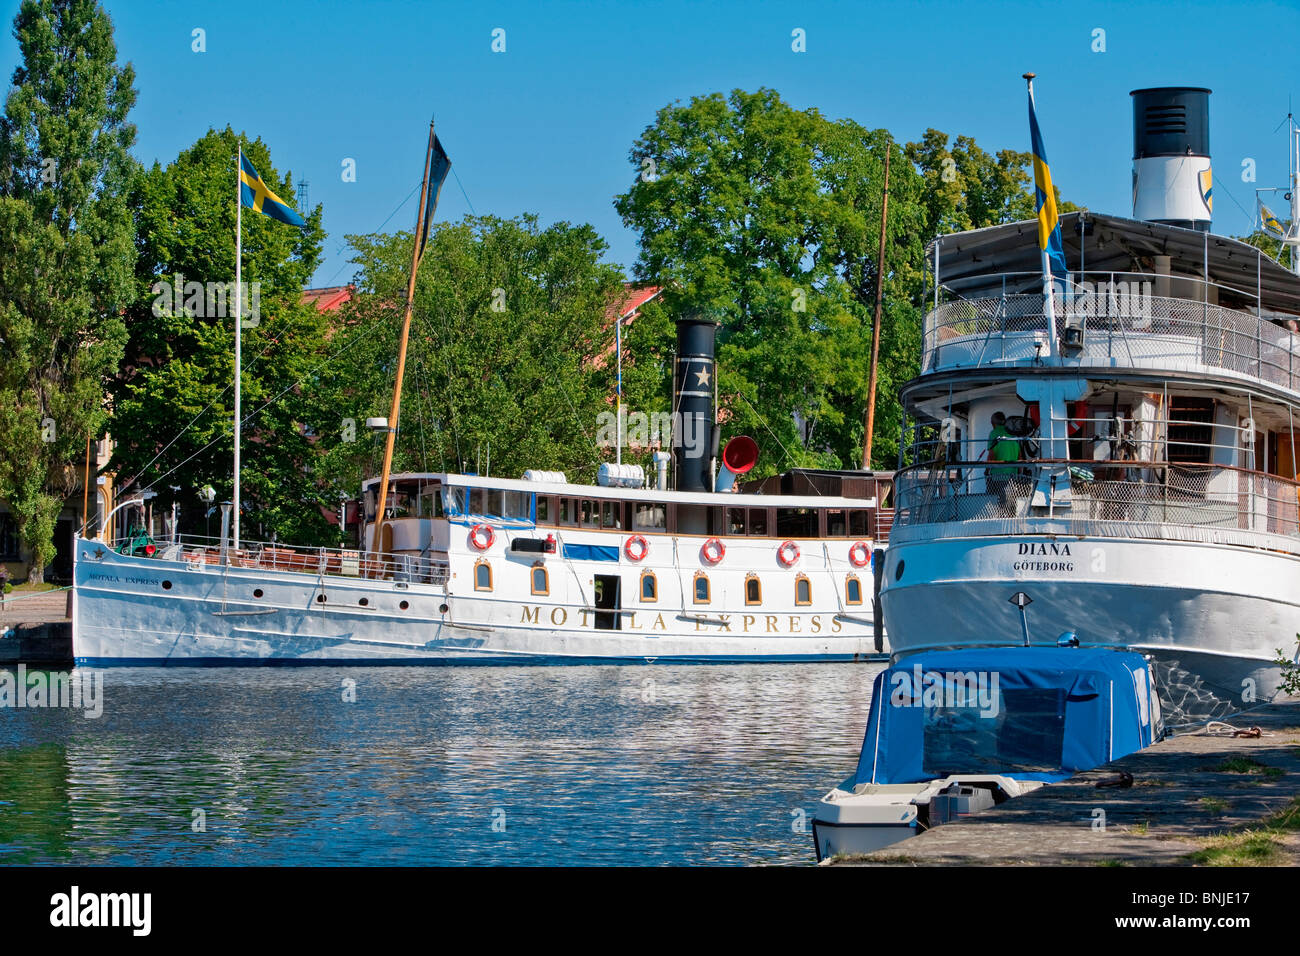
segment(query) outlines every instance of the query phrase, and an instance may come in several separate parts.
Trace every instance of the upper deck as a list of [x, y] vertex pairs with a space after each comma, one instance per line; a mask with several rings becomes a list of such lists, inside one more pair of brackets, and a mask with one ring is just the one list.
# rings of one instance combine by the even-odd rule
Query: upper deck
[[1050, 347], [1035, 222], [1016, 223], [942, 237], [930, 247], [935, 276], [931, 310], [925, 316], [921, 376], [964, 370], [1052, 366], [1066, 369], [1179, 373], [1243, 381], [1300, 393], [1300, 278], [1245, 243], [1188, 229], [1085, 213], [1062, 216], [1067, 261], [1073, 269], [1068, 281], [1058, 283], [1053, 299], [1058, 355]]

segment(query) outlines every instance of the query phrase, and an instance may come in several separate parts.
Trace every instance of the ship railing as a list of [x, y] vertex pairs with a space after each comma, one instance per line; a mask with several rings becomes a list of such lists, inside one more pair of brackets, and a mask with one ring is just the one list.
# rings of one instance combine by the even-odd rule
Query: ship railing
[[1009, 463], [969, 462], [934, 462], [912, 466], [896, 473], [895, 530], [925, 525], [1001, 519], [1054, 518], [1068, 523], [1070, 533], [1113, 533], [1127, 524], [1133, 537], [1152, 526], [1173, 526], [1266, 534], [1290, 540], [1289, 548], [1300, 552], [1300, 483], [1280, 476], [1228, 466], [1142, 461], [1059, 460]]
[[[1216, 368], [1300, 392], [1300, 337], [1285, 325], [1297, 317], [1278, 314], [1264, 316], [1215, 304], [1208, 299], [1214, 285], [1180, 277], [1108, 273], [1088, 275], [1088, 281], [1058, 285], [1053, 300], [1059, 342], [1067, 326], [1077, 329], [1077, 343], [1062, 350], [1080, 364], [1195, 371]], [[922, 371], [1007, 365], [1047, 358], [1049, 352], [1043, 293], [1024, 289], [1023, 277], [1016, 276], [1006, 291], [990, 291], [986, 285], [975, 295], [952, 298], [935, 306], [924, 319]], [[1170, 291], [1186, 294], [1160, 295], [1167, 284]]]
[[115, 538], [110, 544], [114, 552], [135, 545], [135, 555], [178, 560], [205, 566], [221, 566], [322, 575], [390, 580], [397, 584], [408, 583], [444, 584], [449, 576], [449, 565], [426, 553], [418, 555], [390, 554], [379, 556], [359, 549], [289, 546], [276, 542], [243, 541], [237, 550], [215, 537], [192, 535], [171, 535], [155, 540], [153, 554], [146, 555], [141, 545], [141, 536]]

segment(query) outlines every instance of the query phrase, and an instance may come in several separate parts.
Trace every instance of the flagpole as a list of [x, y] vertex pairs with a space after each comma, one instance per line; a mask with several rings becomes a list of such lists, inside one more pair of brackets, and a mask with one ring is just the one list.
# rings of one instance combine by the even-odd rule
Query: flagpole
[[877, 282], [871, 343], [871, 354], [869, 370], [867, 406], [862, 465], [863, 470], [870, 470], [873, 447], [878, 370], [883, 288], [886, 272], [885, 262], [889, 187], [889, 168], [892, 139], [887, 135], [885, 151], [879, 249], [877, 267]]
[[[1043, 276], [1044, 312], [1047, 322], [1049, 357], [1055, 359], [1057, 355], [1057, 341], [1054, 306], [1053, 284], [1047, 247], [1040, 240], [1041, 265]], [[1037, 75], [1031, 72], [1022, 75], [1027, 82], [1031, 108], [1033, 103], [1033, 79]]]
[[434, 125], [431, 121], [413, 244], [412, 264], [409, 277], [391, 410], [388, 422], [385, 448], [374, 529], [370, 551], [382, 556], [384, 550], [382, 537], [388, 486], [400, 411], [401, 397], [417, 273], [422, 250], [420, 246], [424, 235], [423, 231], [434, 141]]
[[234, 405], [233, 511], [233, 550], [239, 550], [240, 538], [241, 484], [240, 480], [241, 464], [241, 390], [242, 368], [242, 342], [241, 338], [242, 314], [242, 143], [242, 139], [238, 145], [236, 173], [237, 240], [236, 247]]

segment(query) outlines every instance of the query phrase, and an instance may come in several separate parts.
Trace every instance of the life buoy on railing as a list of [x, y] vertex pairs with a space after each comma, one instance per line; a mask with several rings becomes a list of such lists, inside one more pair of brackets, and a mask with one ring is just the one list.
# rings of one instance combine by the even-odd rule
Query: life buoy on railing
[[639, 534], [634, 534], [627, 539], [624, 546], [624, 553], [629, 560], [635, 562], [640, 562], [648, 555], [648, 543], [645, 537]]
[[800, 556], [800, 551], [795, 541], [787, 540], [777, 548], [777, 558], [783, 567], [790, 567], [797, 562]]
[[711, 565], [715, 565], [721, 561], [725, 555], [725, 547], [722, 541], [716, 537], [712, 537], [705, 541], [702, 547], [702, 556], [705, 561]]
[[850, 547], [848, 555], [850, 563], [855, 567], [860, 568], [867, 566], [871, 560], [871, 547], [866, 541], [857, 541]]
[[476, 549], [480, 551], [485, 551], [493, 545], [495, 538], [495, 533], [490, 525], [482, 524], [476, 524], [471, 530], [469, 536], [469, 542]]

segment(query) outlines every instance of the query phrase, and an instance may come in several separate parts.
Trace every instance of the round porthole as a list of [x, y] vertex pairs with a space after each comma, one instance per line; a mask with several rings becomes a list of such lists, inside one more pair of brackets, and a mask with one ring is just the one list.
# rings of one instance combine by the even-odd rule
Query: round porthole
[[896, 565], [895, 574], [895, 580], [899, 581], [903, 575], [905, 562], [901, 558]]
[[327, 599], [325, 594], [322, 593], [317, 595], [316, 599], [317, 603], [325, 603]]
[[263, 589], [258, 588], [253, 591], [254, 598], [259, 598], [263, 597]]
[[363, 597], [359, 599], [359, 605], [363, 607], [368, 606], [369, 603], [368, 598]]
[[161, 585], [164, 590], [170, 590], [172, 587], [172, 582], [168, 580], [164, 580]]
[[449, 610], [449, 605], [444, 603], [439, 606], [439, 612], [443, 614], [447, 613]]
[[400, 602], [399, 607], [402, 610], [407, 610], [409, 607], [409, 602], [405, 600]]

